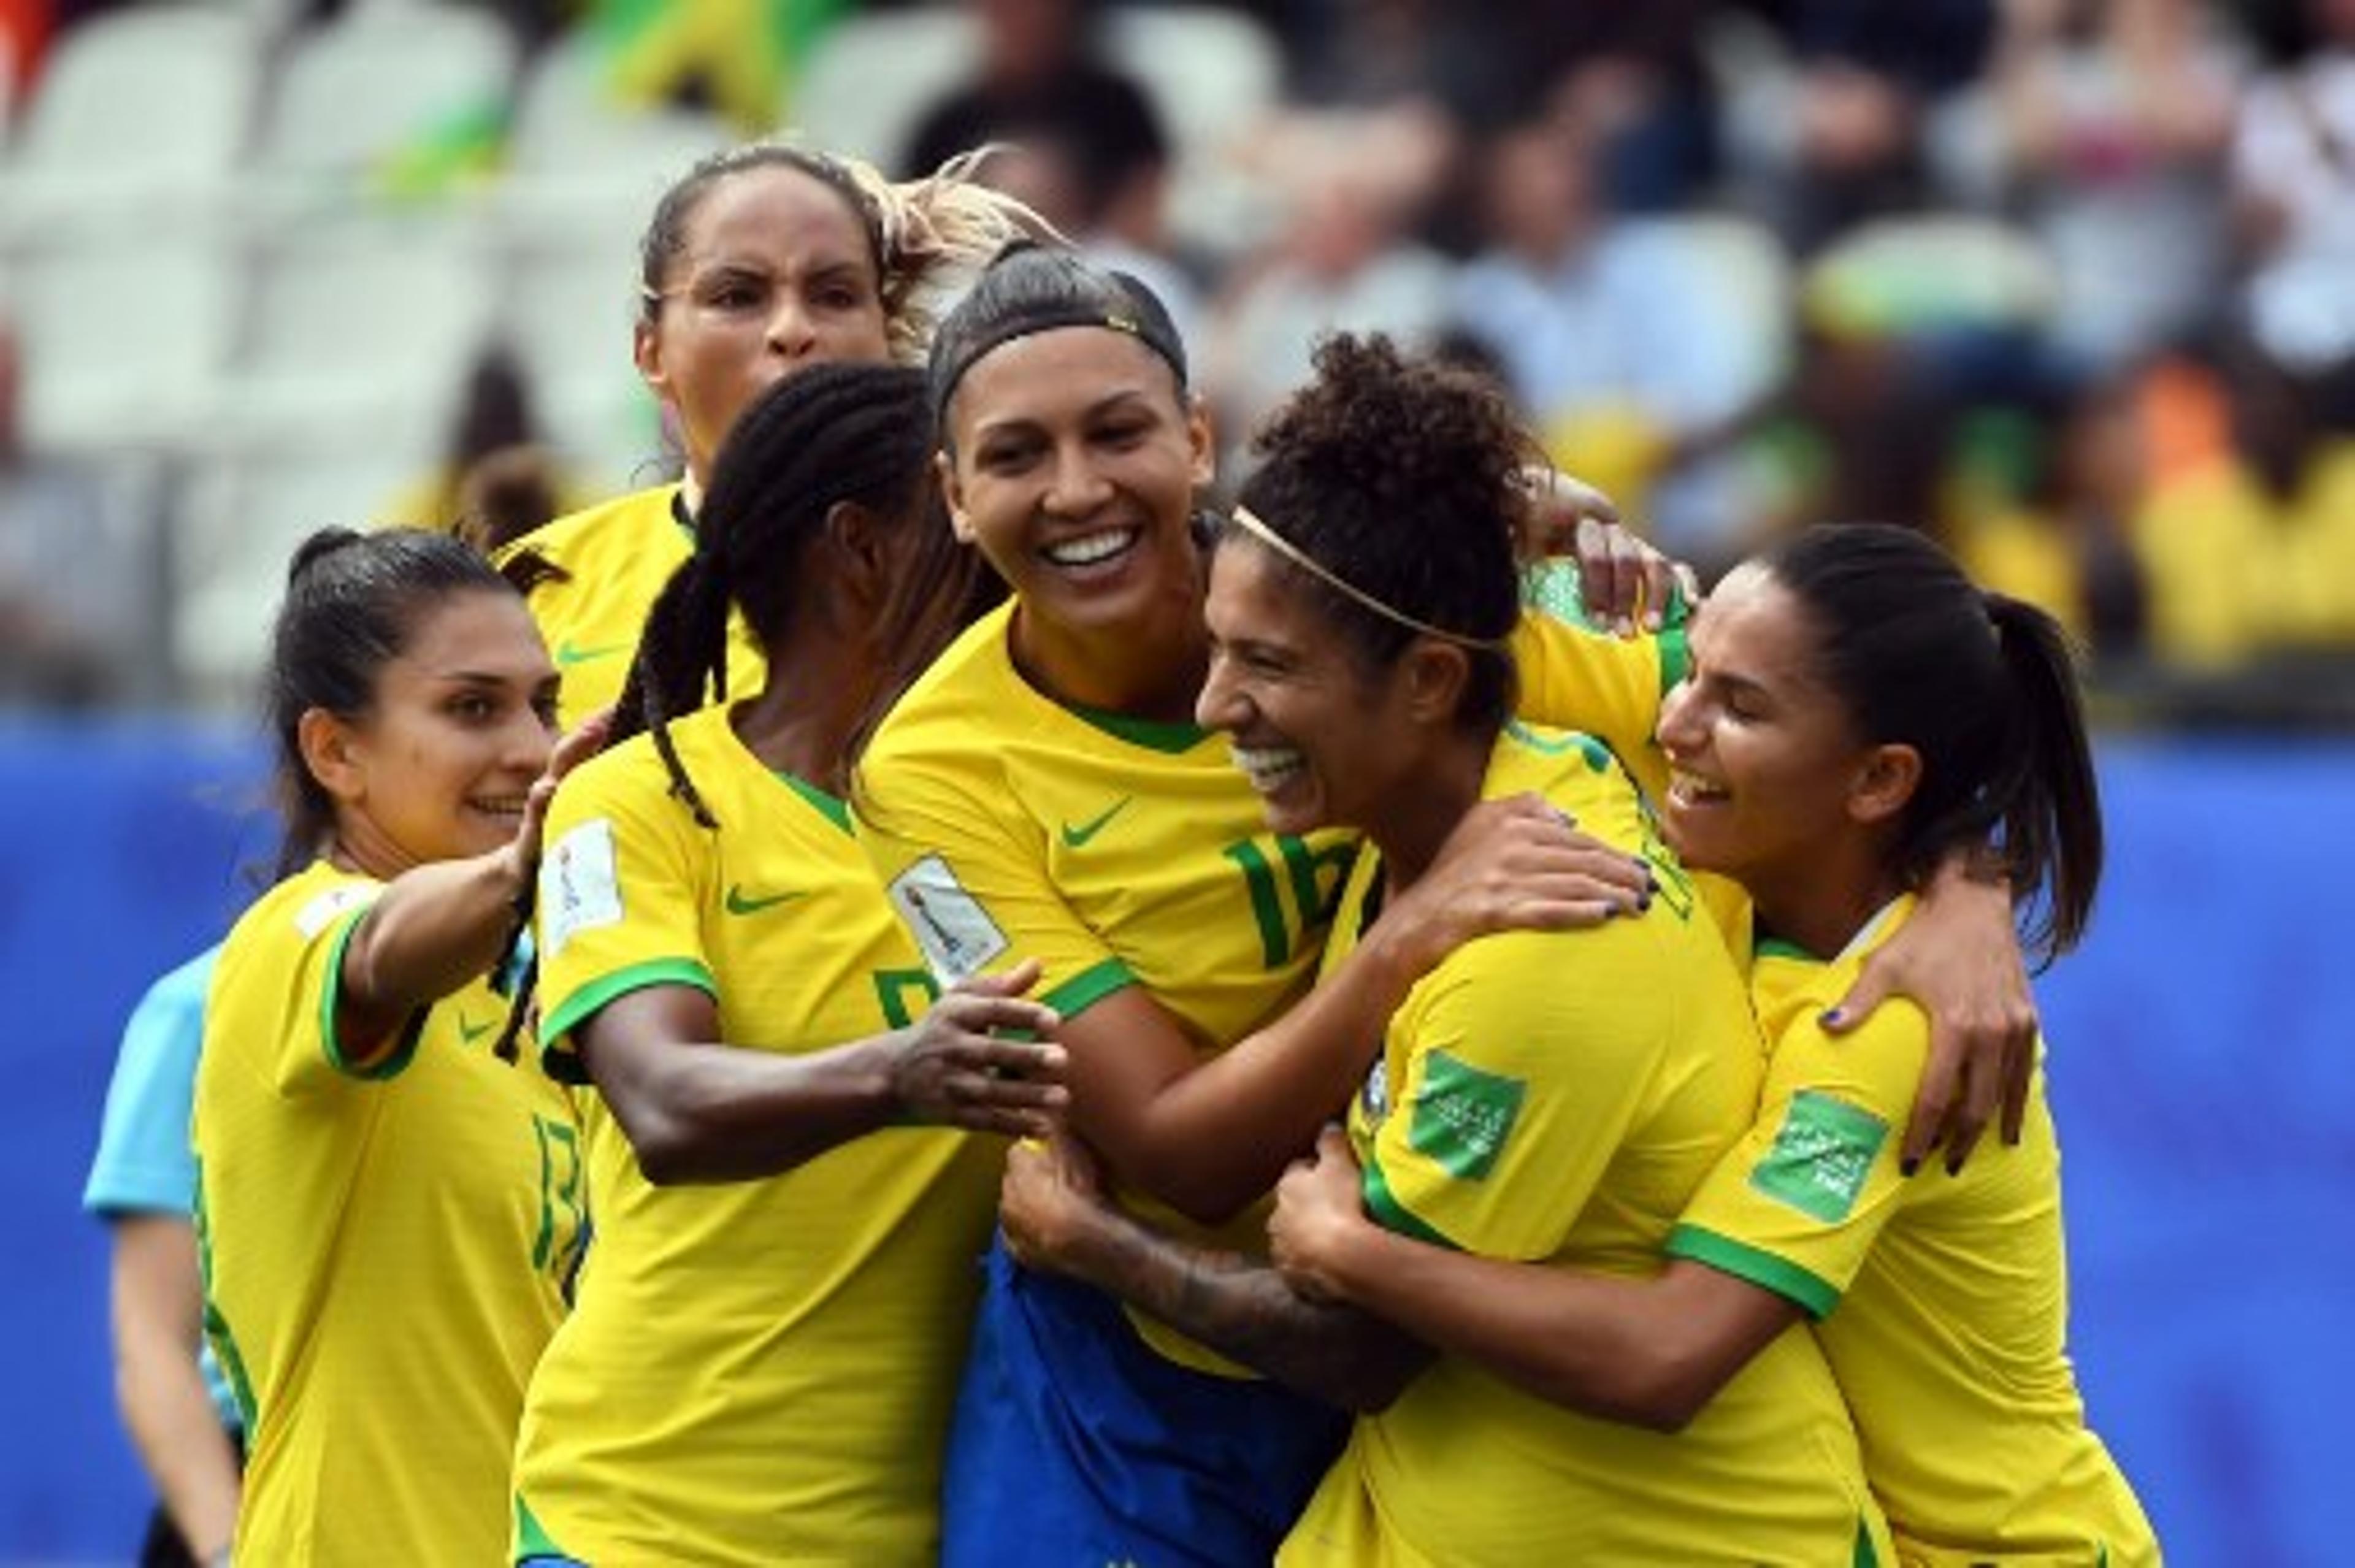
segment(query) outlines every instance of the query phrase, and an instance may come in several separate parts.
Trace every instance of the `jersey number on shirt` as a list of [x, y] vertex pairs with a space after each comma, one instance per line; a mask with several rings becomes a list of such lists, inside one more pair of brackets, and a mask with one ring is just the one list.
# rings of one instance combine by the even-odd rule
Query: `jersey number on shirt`
[[1353, 862], [1355, 845], [1344, 841], [1314, 851], [1301, 837], [1279, 834], [1271, 839], [1286, 874], [1283, 881], [1292, 894], [1288, 912], [1275, 870], [1263, 844], [1271, 840], [1244, 839], [1227, 846], [1221, 853], [1240, 869], [1262, 942], [1264, 967], [1276, 969], [1302, 951], [1304, 944], [1328, 923]]
[[539, 1214], [532, 1257], [534, 1268], [547, 1269], [561, 1284], [569, 1283], [578, 1253], [585, 1242], [587, 1218], [582, 1200], [583, 1176], [578, 1132], [570, 1125], [534, 1114], [532, 1121], [540, 1157]]

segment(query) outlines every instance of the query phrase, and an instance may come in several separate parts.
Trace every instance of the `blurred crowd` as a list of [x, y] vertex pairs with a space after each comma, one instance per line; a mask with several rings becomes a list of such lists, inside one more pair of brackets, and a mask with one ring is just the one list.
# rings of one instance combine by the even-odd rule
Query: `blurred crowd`
[[[1320, 332], [1374, 327], [1494, 372], [1561, 465], [1602, 485], [1663, 546], [1710, 572], [1776, 534], [1817, 518], [1893, 520], [1938, 534], [1981, 580], [2051, 608], [2083, 639], [2110, 692], [2227, 691], [2226, 710], [2317, 718], [2282, 691], [2344, 689], [2355, 640], [2355, 0], [1706, 0], [1525, 5], [1486, 0], [1261, 0], [1232, 5], [1092, 5], [1085, 0], [966, 0], [963, 5], [514, 0], [485, 6], [513, 42], [509, 101], [414, 127], [353, 176], [407, 207], [475, 204], [547, 164], [520, 133], [534, 73], [588, 50], [614, 113], [742, 137], [792, 129], [905, 175], [982, 143], [1005, 143], [989, 176], [1170, 300], [1239, 475], [1252, 421], [1304, 378]], [[170, 540], [195, 484], [185, 463], [130, 484], [106, 447], [20, 435], [13, 389], [48, 369], [0, 338], [0, 698], [61, 704], [185, 699], [197, 685], [156, 662], [155, 633], [194, 592]], [[357, 513], [507, 532], [595, 495], [662, 449], [650, 412], [627, 428], [622, 464], [547, 419], [538, 361], [491, 309], [402, 484], [343, 501]], [[21, 165], [51, 62], [135, 7], [0, 0]], [[244, 5], [282, 61], [312, 35], [456, 8], [413, 0]], [[568, 328], [627, 377], [625, 240], [608, 270], [614, 307]]]

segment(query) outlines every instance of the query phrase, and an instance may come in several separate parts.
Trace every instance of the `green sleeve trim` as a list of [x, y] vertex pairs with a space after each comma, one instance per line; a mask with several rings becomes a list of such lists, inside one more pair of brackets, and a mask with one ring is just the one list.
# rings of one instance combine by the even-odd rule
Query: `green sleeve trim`
[[347, 1061], [340, 1046], [336, 1024], [336, 1002], [339, 996], [344, 956], [356, 930], [372, 904], [353, 910], [344, 920], [329, 948], [326, 975], [322, 988], [320, 1017], [324, 1053], [330, 1065], [341, 1074], [365, 1081], [382, 1081], [398, 1075], [415, 1055], [429, 1008], [416, 1008], [400, 1029], [392, 1050], [383, 1059], [357, 1067]]
[[1075, 1017], [1103, 998], [1136, 983], [1135, 975], [1122, 959], [1111, 956], [1073, 976], [1039, 998], [1043, 1004], [1054, 1009], [1063, 1019]]
[[1369, 1212], [1383, 1228], [1424, 1243], [1452, 1251], [1461, 1251], [1454, 1242], [1412, 1213], [1392, 1194], [1379, 1162], [1369, 1158], [1363, 1169], [1363, 1198]]
[[518, 1565], [542, 1561], [573, 1562], [577, 1560], [556, 1542], [538, 1520], [520, 1493], [514, 1494], [514, 1561]]
[[1817, 1320], [1828, 1317], [1839, 1303], [1840, 1292], [1814, 1274], [1769, 1253], [1692, 1225], [1680, 1223], [1673, 1229], [1663, 1249], [1670, 1255], [1701, 1263], [1790, 1299]]
[[[662, 958], [639, 963], [606, 974], [580, 987], [548, 1015], [540, 1031], [544, 1064], [571, 1055], [556, 1051], [556, 1043], [594, 1013], [627, 993], [661, 985], [682, 985], [699, 989], [718, 1001], [719, 988], [708, 968], [698, 961], [681, 958]], [[576, 1076], [566, 1081], [578, 1083], [583, 1080]]]
[[1660, 694], [1664, 697], [1685, 679], [1689, 673], [1691, 666], [1689, 633], [1685, 624], [1680, 623], [1665, 626], [1656, 635], [1660, 664]]

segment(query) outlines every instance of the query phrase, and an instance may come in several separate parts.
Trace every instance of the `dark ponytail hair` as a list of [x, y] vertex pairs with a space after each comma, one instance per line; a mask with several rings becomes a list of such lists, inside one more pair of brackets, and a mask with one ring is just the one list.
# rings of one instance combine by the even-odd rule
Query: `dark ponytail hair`
[[[1540, 456], [1512, 411], [1492, 385], [1470, 372], [1403, 354], [1387, 336], [1340, 334], [1323, 340], [1314, 354], [1316, 376], [1263, 423], [1251, 445], [1261, 464], [1241, 487], [1241, 505], [1318, 566], [1394, 611], [1454, 635], [1465, 643], [1472, 673], [1458, 720], [1469, 728], [1493, 733], [1509, 715], [1516, 685], [1510, 656], [1500, 647], [1520, 615], [1518, 523], [1527, 502], [1518, 474]], [[1380, 671], [1395, 662], [1419, 634], [1401, 621], [1381, 615], [1276, 556], [1272, 556], [1315, 601], [1365, 667]]]
[[473, 549], [448, 535], [411, 528], [365, 534], [339, 527], [313, 532], [296, 548], [289, 566], [286, 593], [273, 623], [265, 683], [265, 710], [276, 747], [275, 788], [285, 829], [272, 875], [282, 880], [316, 857], [335, 828], [335, 804], [302, 758], [298, 731], [304, 713], [317, 708], [350, 722], [372, 709], [382, 667], [407, 649], [425, 610], [462, 592], [512, 594], [515, 589]]
[[740, 417], [719, 453], [697, 522], [695, 552], [672, 577], [652, 606], [617, 711], [610, 743], [649, 731], [680, 796], [701, 826], [718, 826], [670, 744], [668, 722], [726, 696], [730, 611], [740, 609], [762, 652], [773, 655], [792, 635], [806, 549], [822, 535], [830, 508], [845, 501], [917, 530], [918, 554], [897, 579], [876, 638], [890, 661], [876, 703], [852, 736], [854, 754], [896, 693], [1003, 590], [973, 553], [955, 540], [931, 483], [932, 433], [922, 372], [882, 365], [819, 365], [796, 373], [765, 390]]
[[2087, 925], [2102, 869], [2104, 841], [2097, 783], [2069, 639], [2049, 614], [2023, 602], [1978, 589], [1940, 547], [1913, 530], [1875, 523], [1815, 527], [1766, 554], [1760, 564], [1805, 607], [1816, 625], [1817, 667], [1866, 742], [1912, 745], [1922, 756], [1923, 778], [1902, 819], [1894, 854], [1908, 886], [1919, 886], [1950, 852], [1988, 849], [2011, 882], [2016, 903], [2031, 912], [2024, 942], [2040, 965], [2074, 946]]

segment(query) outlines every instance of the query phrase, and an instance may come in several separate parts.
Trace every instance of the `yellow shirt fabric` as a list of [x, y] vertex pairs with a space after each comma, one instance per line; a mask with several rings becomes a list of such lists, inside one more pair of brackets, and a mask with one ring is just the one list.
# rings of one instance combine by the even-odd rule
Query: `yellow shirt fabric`
[[[503, 569], [528, 552], [563, 572], [532, 586], [527, 603], [559, 672], [559, 723], [566, 731], [620, 698], [652, 604], [672, 575], [693, 554], [693, 528], [680, 502], [680, 486], [672, 485], [638, 492], [554, 520], [506, 546], [495, 559]], [[765, 675], [765, 664], [739, 614], [731, 616], [728, 688], [731, 697], [750, 696], [758, 689]]]
[[495, 1562], [507, 1537], [507, 1477], [526, 1381], [563, 1311], [562, 1288], [586, 1240], [580, 1146], [568, 1093], [543, 1076], [527, 1049], [511, 1064], [492, 1054], [508, 1002], [478, 980], [419, 1014], [390, 1059], [357, 1073], [340, 1063], [333, 1032], [342, 949], [381, 884], [319, 862], [270, 891], [238, 923], [223, 950], [208, 998], [194, 1111], [208, 1333], [243, 1406], [249, 1456], [237, 1534], [240, 1562], [321, 1565]]
[[[1138, 984], [1176, 1019], [1205, 1060], [1241, 1039], [1305, 990], [1355, 848], [1355, 837], [1334, 830], [1298, 837], [1267, 831], [1261, 801], [1231, 763], [1225, 737], [1193, 726], [1145, 722], [1071, 709], [1037, 691], [1015, 668], [1007, 642], [1018, 604], [1006, 603], [968, 629], [894, 706], [865, 753], [855, 795], [861, 837], [903, 923], [943, 981], [1037, 957], [1045, 968], [1036, 994], [1068, 1018], [1119, 989]], [[1654, 639], [1620, 642], [1532, 615], [1518, 643], [1525, 688], [1588, 713], [1624, 744], [1646, 747], [1663, 682], [1661, 648]], [[1124, 1204], [1163, 1232], [1248, 1254], [1264, 1250], [1264, 1207], [1209, 1230], [1140, 1195], [1119, 1194]], [[1135, 1312], [1139, 1331], [1162, 1353], [1200, 1370], [1248, 1376], [1231, 1362]]]
[[1772, 1053], [1757, 1120], [1689, 1205], [1668, 1248], [1786, 1296], [1808, 1311], [1856, 1420], [1870, 1479], [1888, 1513], [1902, 1563], [1951, 1568], [1987, 1563], [2157, 1564], [2159, 1550], [2131, 1489], [2085, 1419], [2065, 1350], [2066, 1281], [2056, 1137], [2040, 1074], [2019, 1146], [1981, 1145], [1958, 1177], [1935, 1170], [1907, 1180], [1897, 1168], [1902, 1131], [1929, 1047], [1927, 1019], [1906, 1000], [1889, 1001], [1857, 1032], [1833, 1043], [1817, 1020], [1854, 982], [1867, 956], [1903, 925], [1915, 906], [1910, 896], [1893, 902], [1838, 958], [1828, 963], [1768, 939], [1753, 956], [1751, 989]]
[[[602, 1097], [581, 1091], [596, 1241], [570, 1317], [533, 1379], [517, 1456], [518, 1542], [601, 1564], [924, 1563], [936, 1550], [941, 1456], [994, 1213], [1003, 1142], [937, 1128], [892, 1128], [847, 1143], [775, 1178], [709, 1186], [653, 1187]], [[616, 997], [652, 985], [689, 985], [715, 997], [721, 1038], [737, 1048], [801, 1054], [873, 1036], [922, 1015], [934, 985], [888, 908], [838, 800], [763, 765], [736, 738], [726, 709], [713, 706], [670, 728], [682, 763], [719, 827], [697, 826], [645, 735], [593, 760], [565, 782], [551, 814], [539, 900], [545, 1034], [556, 1062], [572, 1060], [575, 1029]]]
[[[1659, 1248], [1687, 1199], [1752, 1119], [1762, 1066], [1760, 1047], [1738, 973], [1621, 767], [1588, 737], [1513, 725], [1496, 746], [1486, 793], [1539, 790], [1598, 836], [1654, 860], [1664, 886], [1647, 913], [1581, 933], [1508, 933], [1466, 944], [1416, 986], [1395, 1016], [1348, 1122], [1370, 1212], [1391, 1229], [1470, 1253], [1545, 1266], [1643, 1277], [1659, 1268]], [[1773, 1341], [1680, 1435], [1666, 1435], [1577, 1413], [1540, 1400], [1457, 1358], [1442, 1357], [1385, 1412], [1363, 1418], [1278, 1557], [1286, 1565], [1751, 1564], [1886, 1563], [1886, 1538], [1865, 1484], [1854, 1436], [1820, 1350], [1796, 1328]], [[1362, 926], [1379, 861], [1369, 850], [1344, 898], [1327, 962], [1337, 962]]]

